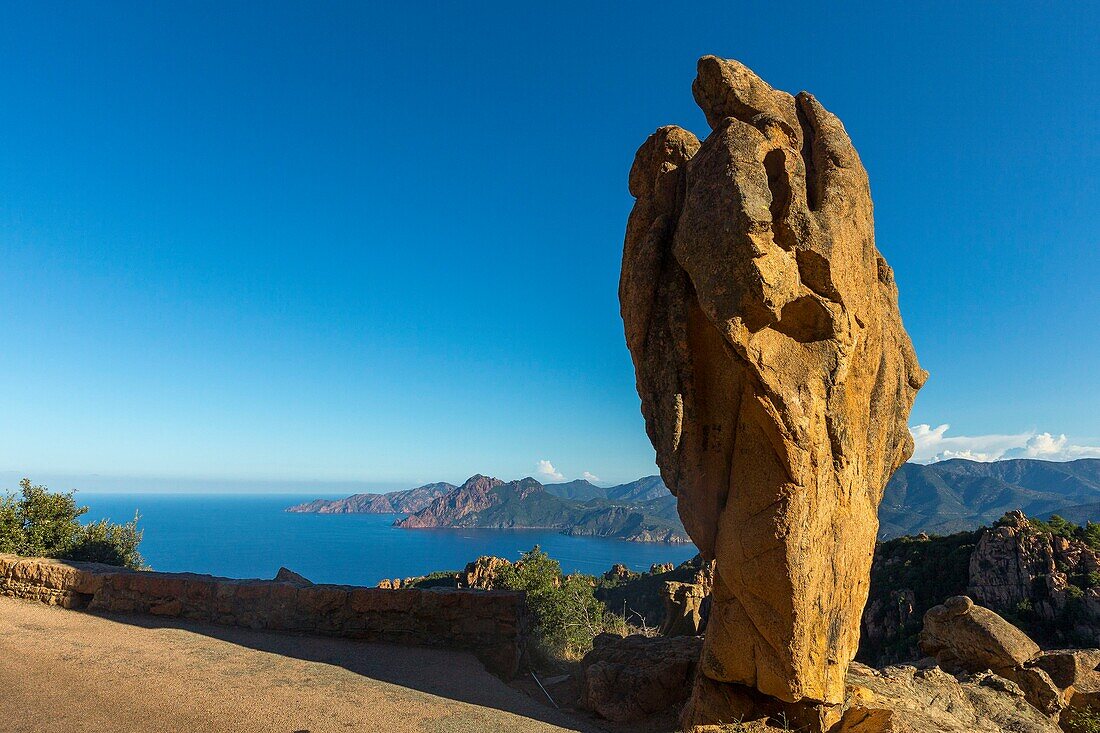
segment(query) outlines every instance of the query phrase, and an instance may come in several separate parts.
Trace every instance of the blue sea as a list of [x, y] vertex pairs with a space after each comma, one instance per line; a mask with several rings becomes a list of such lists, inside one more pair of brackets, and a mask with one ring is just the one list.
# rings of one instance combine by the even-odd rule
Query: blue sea
[[391, 526], [397, 515], [338, 515], [286, 513], [284, 508], [318, 496], [221, 494], [77, 494], [78, 503], [91, 509], [84, 519], [123, 522], [140, 513], [139, 527], [145, 531], [140, 551], [153, 570], [177, 572], [186, 571], [238, 578], [272, 578], [282, 565], [316, 582], [373, 586], [385, 578], [404, 578], [441, 570], [459, 570], [479, 555], [494, 555], [514, 560], [536, 544], [561, 563], [564, 571], [600, 574], [619, 562], [634, 570], [648, 570], [652, 563], [681, 562], [697, 554], [694, 546], [635, 543], [612, 539], [566, 536], [550, 530], [400, 529]]

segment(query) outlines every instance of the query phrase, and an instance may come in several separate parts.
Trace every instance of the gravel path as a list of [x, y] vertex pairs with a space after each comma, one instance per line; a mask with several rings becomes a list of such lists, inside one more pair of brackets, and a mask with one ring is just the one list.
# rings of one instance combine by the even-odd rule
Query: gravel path
[[330, 731], [485, 733], [589, 731], [589, 727], [536, 702], [490, 675], [471, 654], [311, 637], [290, 636], [141, 617], [91, 615], [0, 596], [0, 726], [6, 733], [169, 732], [326, 733]]

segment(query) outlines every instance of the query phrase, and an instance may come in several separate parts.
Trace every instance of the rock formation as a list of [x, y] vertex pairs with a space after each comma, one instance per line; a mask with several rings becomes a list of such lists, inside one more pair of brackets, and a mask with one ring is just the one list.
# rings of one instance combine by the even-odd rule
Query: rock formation
[[1022, 605], [1038, 618], [1050, 623], [1073, 617], [1073, 642], [1100, 645], [1100, 589], [1094, 580], [1100, 575], [1100, 553], [1081, 540], [1056, 535], [1035, 526], [1020, 512], [1011, 512], [983, 534], [970, 560], [968, 593], [983, 605], [1008, 611], [1016, 610]]
[[1003, 676], [1007, 671], [1020, 666], [1036, 657], [1040, 650], [1039, 646], [1022, 631], [992, 611], [977, 605], [967, 596], [954, 596], [941, 605], [929, 609], [924, 616], [924, 627], [919, 641], [923, 652], [935, 658], [940, 666], [951, 672], [990, 670]]
[[[955, 596], [926, 612], [920, 638], [921, 649], [935, 658], [935, 664], [950, 674], [982, 674], [988, 672], [1015, 684], [1026, 701], [1034, 708], [1055, 721], [1070, 722], [1079, 710], [1096, 710], [1100, 701], [1100, 649], [1084, 649], [1044, 651], [1026, 634], [992, 611], [977, 605], [967, 596]], [[1077, 730], [1072, 725], [1066, 730]]]
[[[846, 675], [845, 712], [829, 733], [1006, 733], [1059, 733], [1055, 717], [1028, 706], [1022, 685], [989, 672], [955, 676], [933, 666], [892, 666], [880, 671], [855, 662]], [[695, 637], [650, 638], [599, 636], [594, 649], [581, 661], [577, 674], [581, 705], [602, 717], [616, 721], [640, 720], [674, 707], [687, 697], [691, 688], [691, 670], [700, 652], [700, 640]], [[1070, 688], [1074, 681], [1088, 692], [1079, 693], [1082, 708], [1092, 693], [1092, 657], [1085, 659], [1082, 651], [1075, 657], [1063, 652], [1050, 659], [1063, 673], [1064, 687]], [[796, 724], [783, 727], [784, 720], [791, 722], [780, 709], [777, 714], [754, 715], [733, 719], [737, 724], [712, 729], [767, 733], [778, 729], [805, 730]]]
[[512, 567], [513, 563], [503, 558], [492, 556], [481, 556], [467, 564], [462, 572], [458, 573], [457, 586], [461, 588], [468, 588], [484, 590], [494, 590], [499, 574], [506, 569]]
[[699, 584], [670, 581], [665, 583], [661, 593], [665, 608], [665, 620], [658, 632], [663, 636], [695, 636], [701, 634], [704, 629], [703, 603], [710, 590]]
[[640, 720], [682, 703], [688, 695], [700, 652], [702, 640], [694, 637], [652, 638], [636, 635], [623, 638], [613, 634], [600, 634], [594, 641], [593, 648], [580, 663], [580, 701], [582, 706], [609, 720], [622, 722]]
[[877, 529], [876, 512], [886, 481], [913, 451], [906, 423], [914, 396], [926, 379], [902, 325], [892, 271], [875, 247], [871, 198], [866, 173], [840, 121], [805, 91], [796, 97], [773, 89], [741, 64], [708, 56], [700, 60], [692, 91], [713, 130], [703, 142], [678, 126], [662, 127], [639, 148], [630, 175], [630, 191], [637, 199], [627, 226], [620, 289], [621, 309], [647, 428], [666, 484], [676, 495], [683, 524], [706, 560], [717, 560], [713, 603], [697, 687], [684, 720], [687, 725], [713, 722], [694, 712], [724, 708], [701, 698], [731, 701], [738, 685], [789, 702], [842, 703], [846, 670], [855, 653]]
[[293, 571], [285, 567], [280, 567], [274, 579], [277, 582], [285, 582], [296, 586], [303, 587], [313, 586], [312, 582], [300, 574]]

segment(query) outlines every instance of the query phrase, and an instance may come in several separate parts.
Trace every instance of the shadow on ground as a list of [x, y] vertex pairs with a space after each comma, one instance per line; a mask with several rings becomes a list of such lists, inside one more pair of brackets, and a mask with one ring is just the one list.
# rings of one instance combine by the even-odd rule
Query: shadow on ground
[[104, 620], [149, 629], [177, 629], [258, 651], [310, 662], [336, 666], [370, 679], [448, 699], [502, 711], [539, 721], [564, 729], [585, 733], [602, 730], [594, 722], [577, 718], [530, 697], [486, 671], [473, 654], [453, 650], [386, 644], [349, 639], [227, 627], [175, 618], [81, 611]]

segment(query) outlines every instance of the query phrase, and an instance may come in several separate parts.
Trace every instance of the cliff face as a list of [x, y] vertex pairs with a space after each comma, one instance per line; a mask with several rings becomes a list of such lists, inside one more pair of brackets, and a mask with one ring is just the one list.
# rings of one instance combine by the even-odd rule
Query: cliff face
[[[452, 526], [463, 526], [460, 522], [471, 515], [501, 503], [504, 493], [494, 490], [506, 484], [498, 479], [476, 474], [455, 490], [431, 501], [427, 506], [405, 518], [395, 522], [395, 526], [407, 528], [422, 528]], [[511, 487], [522, 482], [512, 482]]]
[[993, 609], [1002, 609], [1039, 621], [1041, 626], [1054, 625], [1081, 642], [1094, 646], [1100, 643], [1100, 553], [1084, 541], [1047, 532], [1034, 525], [1019, 511], [1006, 516], [999, 525], [985, 532], [969, 561], [969, 594], [978, 602]]
[[338, 500], [324, 500], [320, 499], [290, 507], [286, 511], [294, 513], [312, 513], [335, 514], [360, 513], [412, 513], [422, 510], [435, 499], [454, 490], [455, 486], [448, 483], [438, 482], [411, 489], [380, 494], [357, 494]]
[[965, 595], [1010, 620], [1046, 648], [1100, 645], [1100, 551], [1100, 527], [1075, 528], [1059, 522], [1045, 523], [1027, 519], [1020, 511], [1007, 514], [994, 527], [942, 537], [904, 537], [878, 545], [872, 569], [870, 598], [863, 615], [859, 660], [880, 665], [919, 658], [917, 638], [924, 612], [952, 596]]

